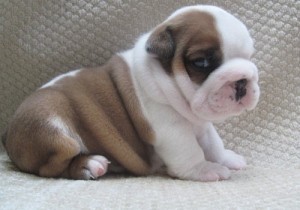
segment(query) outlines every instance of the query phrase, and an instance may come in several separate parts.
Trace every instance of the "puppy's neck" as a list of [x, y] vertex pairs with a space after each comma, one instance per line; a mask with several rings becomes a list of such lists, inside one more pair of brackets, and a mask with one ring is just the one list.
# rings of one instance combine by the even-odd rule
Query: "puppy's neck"
[[189, 121], [195, 124], [203, 125], [206, 122], [202, 119], [199, 119], [192, 111], [188, 101], [182, 93], [176, 83], [174, 78], [166, 73], [166, 71], [162, 65], [156, 57], [146, 52], [145, 46], [147, 41], [149, 37], [149, 33], [140, 37], [140, 38], [132, 50], [126, 51], [120, 55], [125, 58], [132, 72], [132, 78], [140, 99], [143, 100], [149, 100], [153, 101], [157, 103], [168, 105], [175, 109], [178, 113]]

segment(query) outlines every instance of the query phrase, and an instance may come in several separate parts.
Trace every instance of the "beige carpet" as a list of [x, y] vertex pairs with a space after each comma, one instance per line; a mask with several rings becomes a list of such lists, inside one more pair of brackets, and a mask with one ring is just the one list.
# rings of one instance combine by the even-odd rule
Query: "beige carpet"
[[256, 52], [253, 59], [260, 69], [260, 84], [262, 92], [260, 101], [256, 110], [222, 123], [218, 127], [227, 147], [244, 155], [249, 163], [247, 170], [235, 172], [230, 180], [216, 183], [201, 183], [177, 180], [164, 177], [148, 177], [144, 178], [126, 177], [110, 177], [96, 181], [77, 181], [45, 179], [18, 172], [11, 164], [4, 153], [0, 152], [0, 209], [202, 209], [300, 209], [300, 46], [299, 29], [300, 0], [221, 1], [157, 0], [153, 1], [123, 0], [106, 1], [98, 0], [55, 0], [51, 1], [41, 0], [1, 0], [0, 8], [0, 132], [3, 132], [9, 119], [22, 100], [35, 89], [59, 73], [85, 66], [93, 66], [103, 64], [113, 53], [129, 48], [138, 35], [148, 30], [161, 21], [174, 10], [182, 6], [198, 3], [206, 3], [218, 5], [230, 11], [245, 22], [255, 40]]

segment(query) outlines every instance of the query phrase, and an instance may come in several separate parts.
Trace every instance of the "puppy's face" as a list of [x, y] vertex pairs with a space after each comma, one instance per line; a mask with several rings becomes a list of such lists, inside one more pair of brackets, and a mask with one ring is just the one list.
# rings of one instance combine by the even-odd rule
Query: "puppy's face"
[[173, 78], [175, 85], [184, 97], [193, 114], [199, 118], [211, 121], [215, 121], [222, 120], [230, 116], [239, 114], [244, 110], [251, 110], [256, 106], [259, 96], [258, 75], [256, 66], [250, 61], [253, 51], [253, 42], [245, 26], [233, 16], [226, 12], [218, 8], [209, 6], [194, 6], [184, 8], [176, 12], [154, 30], [151, 34], [146, 44], [146, 48], [147, 52], [160, 62], [166, 74]]

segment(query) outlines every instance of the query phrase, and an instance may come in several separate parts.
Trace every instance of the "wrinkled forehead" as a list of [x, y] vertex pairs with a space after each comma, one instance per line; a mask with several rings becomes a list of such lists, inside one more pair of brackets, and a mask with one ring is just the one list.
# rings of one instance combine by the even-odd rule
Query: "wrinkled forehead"
[[192, 6], [184, 7], [174, 12], [166, 21], [170, 21], [178, 16], [192, 12], [204, 12], [210, 15], [214, 20], [214, 25], [210, 27], [215, 27], [219, 37], [221, 45], [222, 50], [224, 55], [223, 56], [224, 61], [228, 60], [235, 57], [240, 57], [248, 59], [250, 58], [254, 51], [253, 42], [248, 31], [246, 27], [242, 22], [232, 15], [224, 10], [214, 6], [200, 5], [198, 6]]

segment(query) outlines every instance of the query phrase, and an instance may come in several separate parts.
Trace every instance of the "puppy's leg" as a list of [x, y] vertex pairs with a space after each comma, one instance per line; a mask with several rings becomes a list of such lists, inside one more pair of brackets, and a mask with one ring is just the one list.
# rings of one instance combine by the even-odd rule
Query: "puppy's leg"
[[92, 179], [96, 179], [104, 175], [107, 171], [108, 166], [109, 162], [104, 156], [96, 155], [79, 155], [74, 158], [72, 162], [70, 163], [69, 168], [65, 174], [63, 174], [69, 178], [76, 179], [82, 179], [87, 180]]
[[230, 171], [225, 167], [217, 163], [210, 162], [205, 160], [204, 154], [197, 141], [194, 133], [192, 128], [190, 124], [181, 121], [176, 123], [171, 126], [166, 124], [161, 124], [157, 126], [156, 132], [157, 140], [155, 144], [154, 143], [155, 150], [166, 165], [170, 175], [183, 179], [201, 181], [214, 181], [226, 179], [230, 178]]
[[53, 144], [54, 152], [49, 155], [46, 162], [40, 166], [38, 171], [38, 175], [45, 177], [61, 177], [73, 179], [81, 179], [85, 180], [92, 179], [96, 179], [104, 175], [107, 171], [108, 160], [104, 157], [99, 155], [84, 155], [80, 154], [80, 149], [79, 145], [76, 140], [70, 137], [63, 135], [59, 135], [56, 139], [52, 140], [57, 142], [57, 144]]
[[[219, 163], [231, 169], [237, 170], [242, 169], [246, 167], [246, 163], [245, 159], [241, 156], [230, 150], [225, 149], [222, 141], [216, 130], [213, 125], [210, 123], [206, 125], [205, 132], [198, 135], [197, 137], [198, 141], [202, 148], [204, 152], [206, 160]], [[202, 129], [197, 129], [197, 128], [194, 130], [204, 130]]]
[[[40, 154], [32, 155], [31, 159], [41, 158], [46, 160], [43, 164], [39, 164], [38, 169], [38, 175], [45, 177], [60, 177], [64, 171], [68, 168], [71, 161], [74, 157], [80, 153], [80, 147], [76, 140], [67, 136], [61, 134], [56, 136], [50, 140], [45, 137], [46, 140], [43, 146], [44, 154]], [[26, 168], [30, 170], [28, 166], [30, 162], [28, 162]]]
[[54, 149], [52, 154], [50, 154], [45, 164], [42, 165], [39, 169], [39, 175], [46, 177], [61, 177], [73, 179], [81, 179], [85, 180], [92, 179], [96, 179], [99, 177], [104, 175], [107, 171], [108, 160], [104, 157], [99, 155], [85, 155], [81, 154], [81, 149], [77, 138], [77, 140], [63, 134], [58, 134], [52, 141], [52, 145], [47, 147]]

